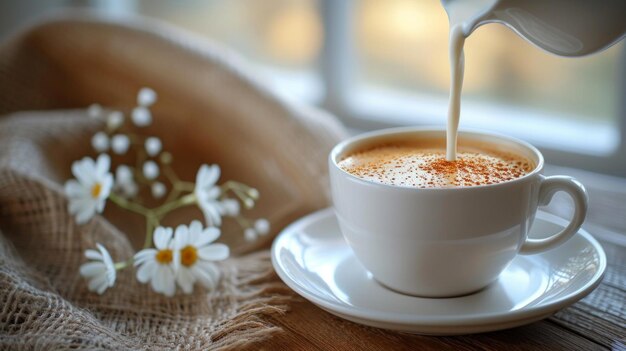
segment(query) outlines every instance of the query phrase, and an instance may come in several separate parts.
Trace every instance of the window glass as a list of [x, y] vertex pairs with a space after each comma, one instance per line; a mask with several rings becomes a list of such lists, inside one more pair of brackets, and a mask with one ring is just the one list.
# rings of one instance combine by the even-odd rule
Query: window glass
[[145, 15], [159, 18], [212, 39], [234, 49], [254, 62], [290, 70], [310, 70], [314, 68], [322, 39], [322, 30], [315, 0], [258, 0], [254, 1], [238, 0], [139, 0], [138, 11]]
[[[594, 120], [616, 124], [622, 86], [620, 86], [624, 47], [621, 43], [599, 54], [581, 58], [563, 58], [541, 51], [517, 36], [514, 32], [500, 24], [488, 24], [477, 29], [466, 42], [465, 49], [466, 67], [463, 94], [463, 99], [494, 104], [514, 105], [538, 110], [545, 114], [577, 120]], [[448, 25], [446, 13], [438, 0], [356, 0], [355, 5], [355, 44], [359, 61], [357, 78], [359, 84], [386, 87], [445, 98], [449, 90]]]

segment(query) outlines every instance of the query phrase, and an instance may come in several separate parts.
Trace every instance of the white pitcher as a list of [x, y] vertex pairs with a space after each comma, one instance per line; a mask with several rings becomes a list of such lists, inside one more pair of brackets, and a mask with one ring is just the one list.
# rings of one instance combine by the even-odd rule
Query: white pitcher
[[626, 33], [626, 0], [441, 0], [444, 7], [449, 16], [450, 22], [462, 25], [465, 38], [478, 27], [487, 23], [501, 23], [513, 29], [517, 34], [540, 48], [557, 55], [574, 57], [587, 55], [606, 49], [623, 38]]

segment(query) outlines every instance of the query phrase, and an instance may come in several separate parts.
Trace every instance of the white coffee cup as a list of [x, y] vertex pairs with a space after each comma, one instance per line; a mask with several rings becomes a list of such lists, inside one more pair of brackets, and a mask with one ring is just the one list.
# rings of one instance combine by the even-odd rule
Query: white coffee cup
[[[412, 295], [430, 297], [447, 297], [467, 294], [480, 290], [493, 282], [517, 254], [534, 254], [560, 245], [576, 233], [583, 222], [587, 211], [587, 194], [581, 183], [569, 176], [543, 176], [544, 159], [540, 152], [530, 144], [513, 138], [486, 132], [459, 132], [459, 145], [469, 140], [484, 142], [497, 148], [515, 153], [533, 161], [536, 166], [534, 170], [523, 177], [500, 183], [480, 186], [447, 188], [410, 188], [377, 183], [361, 179], [341, 169], [337, 164], [343, 157], [363, 147], [394, 139], [445, 138], [445, 129], [411, 127], [382, 130], [353, 137], [335, 146], [329, 157], [330, 176], [332, 197], [341, 232], [359, 260], [378, 282], [396, 291]], [[556, 191], [564, 191], [570, 195], [575, 205], [573, 217], [569, 225], [560, 232], [543, 239], [531, 239], [527, 237], [539, 205], [547, 205]]]

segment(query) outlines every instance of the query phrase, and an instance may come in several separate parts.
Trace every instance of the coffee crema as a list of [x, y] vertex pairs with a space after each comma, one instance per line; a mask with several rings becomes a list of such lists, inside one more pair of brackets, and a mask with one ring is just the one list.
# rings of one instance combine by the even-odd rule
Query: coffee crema
[[359, 178], [379, 183], [397, 186], [424, 188], [465, 187], [501, 183], [521, 177], [531, 172], [535, 167], [533, 162], [515, 154], [481, 147], [466, 147], [460, 146], [455, 161], [446, 160], [446, 146], [436, 147], [407, 141], [379, 145], [351, 153], [338, 162], [339, 167], [345, 171]]

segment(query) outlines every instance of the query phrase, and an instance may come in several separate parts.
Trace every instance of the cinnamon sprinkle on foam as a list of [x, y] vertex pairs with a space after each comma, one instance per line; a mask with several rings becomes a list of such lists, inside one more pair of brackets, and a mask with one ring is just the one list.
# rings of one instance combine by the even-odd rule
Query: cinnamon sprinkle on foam
[[399, 186], [425, 188], [452, 187], [464, 187], [499, 183], [519, 178], [533, 170], [535, 164], [519, 156], [500, 152], [470, 149], [459, 150], [456, 161], [446, 161], [444, 149], [429, 149], [401, 144], [399, 145], [383, 145], [351, 154], [339, 162], [340, 168], [360, 178], [380, 183]]

